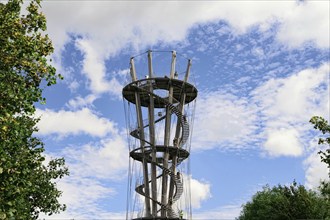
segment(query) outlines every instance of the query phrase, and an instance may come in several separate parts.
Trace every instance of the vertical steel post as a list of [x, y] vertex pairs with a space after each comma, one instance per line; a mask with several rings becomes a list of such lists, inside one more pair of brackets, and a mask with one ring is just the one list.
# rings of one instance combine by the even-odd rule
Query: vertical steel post
[[[157, 186], [156, 182], [157, 176], [156, 158], [155, 137], [155, 133], [154, 106], [154, 97], [150, 95], [150, 100], [148, 108], [149, 128], [149, 135], [152, 151], [151, 175], [151, 181], [152, 209], [152, 215], [155, 216], [157, 215]], [[153, 78], [152, 57], [152, 53], [149, 49], [148, 54], [148, 60], [149, 78]], [[149, 92], [153, 94], [153, 86], [151, 81], [149, 81]]]
[[136, 81], [137, 80], [135, 67], [134, 62], [134, 57], [131, 57], [130, 62], [130, 72], [132, 80], [132, 82]]
[[[144, 130], [143, 119], [141, 105], [140, 100], [140, 96], [138, 92], [135, 92], [135, 101], [136, 105], [137, 119], [140, 137], [140, 144], [142, 152], [144, 152], [144, 149], [145, 143], [143, 140], [145, 139]], [[148, 171], [148, 164], [147, 162], [144, 158], [142, 161], [145, 190], [146, 197], [145, 198], [145, 202], [146, 216], [151, 216], [150, 201], [149, 196], [150, 198], [150, 193]], [[130, 63], [130, 71], [132, 79], [133, 82], [137, 80], [134, 62], [134, 58], [131, 58]]]
[[[175, 139], [174, 147], [179, 147], [180, 145], [180, 133], [181, 131], [180, 122], [178, 119], [177, 123], [175, 136], [174, 141]], [[174, 183], [173, 185], [174, 180], [171, 180], [170, 185], [168, 203], [172, 205], [172, 201], [174, 192]], [[186, 92], [183, 92], [183, 93], [180, 100], [179, 111], [180, 111], [182, 115], [184, 111], [185, 97], [186, 99]], [[184, 83], [187, 82], [189, 77], [191, 64], [191, 60], [189, 59], [188, 61], [186, 73], [184, 79]], [[174, 155], [172, 161], [172, 172], [175, 173], [176, 171], [177, 157], [178, 156]]]
[[[171, 118], [171, 113], [169, 108], [167, 106], [166, 111], [165, 126], [164, 141], [164, 145], [165, 147], [169, 147], [170, 143], [170, 138]], [[162, 192], [161, 203], [166, 206], [167, 202], [168, 180], [168, 176], [166, 172], [164, 171], [163, 170], [162, 177]], [[176, 52], [172, 50], [172, 57], [170, 75], [170, 79], [173, 79], [174, 77], [176, 61]], [[165, 151], [163, 155], [163, 164], [164, 168], [168, 168], [169, 152]], [[173, 88], [170, 84], [168, 95], [168, 99], [169, 103], [173, 103]], [[166, 210], [162, 208], [161, 215], [162, 217], [166, 217]]]

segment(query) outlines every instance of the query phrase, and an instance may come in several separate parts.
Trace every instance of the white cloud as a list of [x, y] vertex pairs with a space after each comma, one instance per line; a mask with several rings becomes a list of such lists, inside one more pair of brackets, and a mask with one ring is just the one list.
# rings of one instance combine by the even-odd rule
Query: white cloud
[[310, 154], [306, 160], [304, 160], [304, 164], [306, 168], [305, 177], [305, 183], [306, 187], [313, 189], [315, 189], [320, 185], [320, 181], [323, 180], [329, 180], [328, 173], [329, 172], [327, 167], [325, 163], [321, 162], [320, 154], [319, 156], [317, 153], [319, 151], [315, 151]]
[[60, 201], [67, 205], [70, 211], [77, 213], [78, 215], [79, 211], [83, 213], [90, 212], [97, 207], [97, 201], [103, 198], [111, 197], [115, 194], [115, 190], [108, 186], [103, 185], [100, 181], [90, 178], [84, 178], [78, 177], [74, 176], [67, 177], [62, 181], [58, 185], [59, 189], [64, 191]]
[[73, 80], [73, 81], [69, 83], [68, 87], [72, 93], [73, 92], [76, 91], [79, 87], [80, 86], [77, 80]]
[[[56, 49], [55, 60], [55, 65], [61, 66], [61, 54], [65, 44], [72, 40], [71, 36], [77, 36], [75, 44], [84, 55], [83, 70], [89, 80], [88, 88], [94, 93], [108, 92], [116, 98], [120, 97], [122, 84], [115, 76], [107, 80], [107, 69], [104, 62], [115, 54], [128, 48], [137, 51], [147, 47], [151, 47], [159, 42], [172, 43], [185, 40], [190, 29], [198, 24], [211, 22], [226, 21], [236, 33], [243, 34], [252, 26], [258, 26], [262, 29], [266, 29], [275, 23], [280, 23], [278, 39], [285, 44], [295, 47], [309, 41], [315, 41], [317, 45], [323, 48], [329, 46], [329, 2], [316, 1], [300, 3], [293, 1], [252, 2], [248, 1], [237, 2], [233, 1], [177, 2], [170, 1], [138, 2], [86, 1], [82, 2], [72, 1], [67, 1], [56, 2], [48, 1], [43, 3], [43, 9], [47, 17], [49, 34], [53, 41]], [[76, 89], [77, 85], [74, 81], [69, 83], [72, 89]], [[255, 51], [259, 56], [263, 56], [263, 50]]]
[[[51, 155], [57, 157], [64, 156], [70, 172], [70, 175], [61, 180], [57, 181], [57, 186], [63, 193], [60, 198], [60, 202], [67, 205], [67, 210], [58, 215], [54, 215], [50, 217], [46, 216], [41, 216], [41, 218], [52, 219], [78, 219], [105, 218], [109, 219], [124, 218], [125, 213], [111, 213], [106, 211], [108, 204], [100, 207], [100, 201], [103, 199], [111, 199], [117, 194], [116, 189], [109, 185], [109, 181], [117, 181], [126, 180], [128, 153], [125, 142], [123, 138], [123, 134], [117, 134], [98, 142], [88, 144], [81, 147], [77, 146], [75, 147], [71, 146], [63, 149], [58, 155]], [[46, 155], [47, 161], [52, 156]]]
[[128, 165], [128, 151], [126, 141], [122, 137], [126, 136], [123, 134], [117, 134], [108, 138], [97, 143], [92, 143], [76, 148], [69, 147], [64, 149], [62, 153], [65, 157], [73, 173], [80, 176], [85, 177], [90, 177], [102, 179], [121, 179], [126, 172]]
[[315, 189], [320, 185], [320, 181], [322, 180], [326, 180], [330, 181], [328, 174], [329, 174], [329, 170], [324, 162], [321, 162], [321, 158], [319, 154], [318, 153], [320, 150], [325, 151], [327, 147], [326, 145], [319, 145], [318, 142], [319, 134], [314, 137], [310, 142], [308, 147], [309, 151], [308, 153], [309, 153], [308, 157], [303, 162], [305, 170], [305, 185], [306, 187], [311, 189]]
[[[55, 4], [52, 2], [44, 2], [44, 10], [48, 20], [48, 25], [50, 34], [54, 40], [56, 46], [62, 46], [68, 39], [67, 33], [72, 33], [83, 36], [98, 42], [95, 49], [101, 54], [107, 56], [116, 52], [128, 46], [141, 47], [161, 41], [166, 41], [181, 40], [184, 38], [188, 28], [194, 23], [199, 21], [200, 19], [205, 20], [210, 17], [214, 17], [214, 13], [196, 13], [199, 9], [209, 10], [207, 5], [194, 3], [190, 4], [174, 2], [115, 2], [90, 2], [59, 2]], [[71, 11], [75, 11], [74, 16]], [[167, 16], [170, 14], [176, 16]], [[60, 18], [57, 14], [61, 14]], [[130, 45], [126, 45], [129, 41]]]
[[117, 132], [115, 123], [105, 118], [100, 117], [87, 108], [82, 109], [77, 111], [67, 111], [61, 110], [57, 112], [49, 109], [43, 110], [37, 109], [36, 115], [41, 116], [41, 120], [39, 121], [37, 125], [39, 129], [38, 134], [45, 135], [56, 134], [60, 136], [74, 135], [83, 134], [87, 134], [93, 136], [99, 137], [103, 137], [108, 134]]
[[246, 99], [237, 97], [229, 94], [223, 94], [219, 92], [212, 92], [210, 93], [204, 94], [198, 99], [196, 108], [195, 125], [193, 137], [193, 149], [197, 149], [199, 150], [212, 148], [222, 143], [230, 143], [229, 147], [239, 148], [241, 143], [249, 139], [251, 140], [255, 128], [254, 124], [256, 119], [254, 107], [248, 103]]
[[100, 181], [90, 178], [84, 178], [78, 177], [74, 175], [69, 175], [71, 176], [66, 177], [57, 183], [57, 188], [63, 192], [62, 196], [59, 198], [59, 202], [67, 205], [67, 210], [59, 214], [55, 214], [50, 216], [43, 214], [38, 217], [41, 219], [82, 219], [101, 218], [101, 213], [105, 211], [101, 209], [98, 204], [100, 200], [113, 197], [116, 193], [115, 189], [108, 186]]
[[329, 100], [329, 89], [328, 85], [329, 69], [329, 63], [326, 63], [315, 69], [305, 69], [286, 78], [277, 78], [269, 80], [263, 85], [256, 89], [253, 93], [258, 100], [263, 111], [267, 116], [285, 118], [292, 120], [308, 120], [311, 114], [320, 114], [322, 115], [327, 114], [327, 108]]
[[92, 106], [93, 102], [98, 98], [97, 96], [93, 94], [90, 94], [83, 98], [80, 96], [77, 97], [68, 101], [68, 103], [66, 105], [69, 109], [74, 110], [86, 107]]
[[93, 93], [98, 94], [108, 92], [113, 95], [117, 97], [121, 97], [121, 92], [124, 85], [118, 81], [117, 77], [123, 78], [121, 70], [117, 75], [113, 76], [109, 81], [105, 75], [111, 75], [106, 72], [105, 61], [102, 53], [97, 50], [97, 46], [93, 41], [81, 39], [76, 40], [76, 45], [79, 50], [81, 50], [84, 55], [83, 67], [83, 71], [86, 75], [89, 81], [89, 88]]
[[306, 69], [285, 78], [281, 78], [271, 79], [253, 91], [252, 94], [254, 101], [258, 107], [264, 126], [262, 134], [265, 138], [264, 151], [270, 155], [275, 156], [298, 156], [303, 154], [305, 146], [303, 142], [304, 134], [310, 130], [308, 122], [311, 117], [315, 115], [323, 116], [327, 118], [329, 114], [329, 87], [328, 83], [329, 71], [329, 62], [314, 69]]
[[270, 129], [266, 132], [268, 132], [267, 140], [264, 144], [264, 148], [270, 156], [298, 156], [302, 155], [303, 151], [301, 144], [299, 141], [299, 134], [296, 129], [290, 128], [292, 129], [284, 128], [279, 128], [281, 129], [272, 130]]
[[[197, 180], [190, 177], [191, 198], [191, 202], [192, 208], [200, 208], [202, 202], [210, 198], [211, 198], [211, 189], [210, 191], [211, 186], [210, 184], [204, 181]], [[186, 175], [185, 178], [185, 182], [189, 181], [188, 180]]]
[[281, 22], [279, 39], [289, 44], [296, 45], [313, 39], [320, 47], [329, 46], [329, 1], [308, 1], [301, 3], [293, 1], [250, 2], [251, 1], [234, 2], [224, 1], [216, 2], [212, 1], [198, 2], [113, 2], [106, 1], [64, 2], [43, 2], [43, 9], [47, 17], [49, 31], [56, 48], [60, 48], [69, 40], [68, 33], [73, 33], [97, 42], [94, 46], [96, 51], [106, 57], [130, 46], [141, 48], [162, 41], [167, 42], [180, 41], [184, 39], [189, 29], [194, 25], [206, 22], [215, 22], [221, 20], [227, 21], [236, 31], [243, 33], [250, 27], [254, 25], [260, 25], [264, 28], [269, 26], [275, 22]]
[[296, 47], [302, 44], [307, 41], [314, 41], [318, 47], [325, 48], [329, 47], [330, 27], [329, 19], [330, 13], [330, 5], [329, 1], [301, 1], [298, 5], [284, 12], [283, 22], [277, 35], [279, 40], [288, 45], [292, 47]]

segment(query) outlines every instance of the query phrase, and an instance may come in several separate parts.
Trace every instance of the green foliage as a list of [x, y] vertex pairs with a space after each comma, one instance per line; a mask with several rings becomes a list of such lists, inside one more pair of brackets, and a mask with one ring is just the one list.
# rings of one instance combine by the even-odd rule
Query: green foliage
[[306, 219], [330, 219], [330, 204], [325, 199], [325, 198], [310, 190], [306, 190], [303, 185], [299, 185], [294, 181], [292, 185], [288, 187], [279, 185], [272, 188], [268, 186], [264, 187], [262, 191], [257, 192], [253, 197], [252, 200], [244, 205], [239, 217], [236, 219], [241, 220], [262, 220], [266, 219], [275, 220], [283, 220]]
[[19, 113], [23, 112], [30, 113], [34, 113], [34, 102], [42, 101], [42, 90], [39, 85], [44, 79], [48, 85], [56, 84], [56, 78], [61, 76], [57, 75], [54, 67], [48, 64], [47, 60], [47, 56], [53, 52], [52, 44], [47, 35], [43, 37], [42, 33], [46, 28], [46, 20], [44, 15], [38, 12], [39, 5], [39, 1], [32, 1], [27, 9], [28, 13], [26, 16], [20, 16], [21, 5], [23, 1], [13, 0], [4, 5], [0, 3], [0, 78], [1, 82], [0, 104], [1, 110], [10, 113], [14, 112]]
[[[322, 145], [326, 145], [329, 147], [324, 151], [320, 151], [317, 153], [321, 156], [321, 161], [327, 164], [328, 170], [328, 175], [330, 179], [330, 126], [328, 122], [323, 118], [318, 116], [313, 116], [310, 121], [314, 126], [314, 128], [322, 132], [322, 134], [326, 137], [322, 138], [319, 138], [318, 144]], [[319, 188], [323, 196], [324, 195], [330, 202], [330, 182], [329, 180], [327, 181], [322, 181], [320, 186]]]
[[34, 118], [35, 102], [43, 102], [41, 82], [49, 86], [55, 84], [57, 79], [62, 77], [56, 74], [55, 68], [49, 64], [47, 58], [53, 51], [52, 43], [48, 37], [42, 34], [46, 27], [46, 20], [44, 15], [39, 12], [40, 0], [32, 0], [29, 4], [26, 15], [21, 14], [22, 0], [9, 0], [6, 4], [0, 3], [0, 120], [0, 219], [36, 219], [41, 211], [50, 214], [65, 210], [65, 205], [61, 205], [57, 200], [61, 193], [56, 187], [54, 180], [69, 174], [64, 164], [64, 158], [52, 160], [45, 166], [43, 153], [44, 149], [43, 143], [32, 134], [37, 131], [36, 124], [38, 119]]
[[[322, 132], [322, 134], [326, 136], [325, 138], [319, 138], [318, 144], [322, 145], [323, 144], [327, 144], [329, 147], [325, 152], [321, 151], [319, 153], [321, 157], [321, 161], [327, 164], [329, 169], [330, 169], [330, 126], [326, 120], [321, 117], [317, 116], [313, 116], [310, 121], [314, 126], [314, 128]], [[329, 178], [330, 176], [330, 171], [329, 173]]]

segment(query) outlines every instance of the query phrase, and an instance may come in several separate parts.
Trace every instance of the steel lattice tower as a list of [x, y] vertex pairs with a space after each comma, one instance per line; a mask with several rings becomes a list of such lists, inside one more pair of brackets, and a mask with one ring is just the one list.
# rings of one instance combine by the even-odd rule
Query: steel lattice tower
[[[134, 189], [137, 200], [141, 200], [141, 206], [138, 214], [133, 214], [135, 205], [134, 201], [128, 201], [127, 215], [127, 219], [174, 219], [191, 218], [191, 207], [189, 213], [183, 213], [183, 208], [178, 207], [178, 203], [185, 192], [185, 205], [190, 204], [190, 187], [187, 183], [183, 184], [185, 175], [189, 178], [189, 173], [184, 174], [179, 170], [178, 166], [189, 157], [190, 144], [188, 142], [190, 134], [191, 128], [187, 114], [185, 114], [185, 106], [191, 105], [197, 96], [197, 89], [187, 81], [190, 74], [191, 60], [188, 58], [187, 65], [181, 80], [176, 71], [176, 61], [177, 55], [175, 51], [171, 51], [171, 60], [170, 73], [162, 77], [156, 76], [153, 71], [152, 51], [147, 51], [148, 67], [148, 74], [143, 78], [138, 80], [133, 56], [130, 61], [130, 72], [131, 82], [124, 87], [122, 92], [124, 99], [134, 110], [133, 121], [133, 127], [130, 123], [128, 112], [126, 112], [129, 128], [130, 161], [138, 165], [141, 171], [141, 179], [137, 179], [135, 184], [130, 181], [133, 171], [129, 171], [129, 187]], [[161, 127], [161, 134], [157, 136], [157, 128], [159, 133], [159, 127]], [[130, 195], [127, 200], [131, 200]]]

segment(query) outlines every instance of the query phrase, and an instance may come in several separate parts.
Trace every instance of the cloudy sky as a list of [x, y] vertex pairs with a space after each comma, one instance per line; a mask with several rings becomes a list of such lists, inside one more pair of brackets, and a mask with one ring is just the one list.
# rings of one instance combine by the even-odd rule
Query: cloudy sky
[[[254, 193], [265, 185], [288, 184], [295, 180], [309, 188], [316, 188], [321, 178], [327, 178], [327, 171], [316, 153], [319, 149], [316, 133], [308, 121], [313, 115], [320, 115], [329, 120], [329, 37], [329, 1], [313, 1], [149, 1], [46, 1], [41, 4], [48, 21], [48, 32], [54, 43], [53, 65], [66, 78], [55, 86], [45, 89], [47, 105], [38, 105], [37, 115], [41, 116], [39, 136], [45, 141], [47, 157], [64, 157], [72, 175], [58, 182], [58, 187], [64, 192], [61, 201], [68, 205], [67, 211], [51, 218], [85, 219], [96, 218], [120, 219], [125, 217], [128, 161], [128, 149], [124, 107], [121, 92], [127, 80], [130, 57], [149, 50], [162, 51], [176, 50], [180, 56], [192, 58], [191, 80], [199, 90], [196, 107], [190, 159], [193, 195], [192, 202], [194, 219], [232, 219], [238, 215], [242, 204], [249, 200]], [[142, 67], [140, 75], [145, 74]]]

